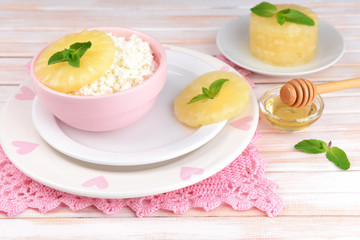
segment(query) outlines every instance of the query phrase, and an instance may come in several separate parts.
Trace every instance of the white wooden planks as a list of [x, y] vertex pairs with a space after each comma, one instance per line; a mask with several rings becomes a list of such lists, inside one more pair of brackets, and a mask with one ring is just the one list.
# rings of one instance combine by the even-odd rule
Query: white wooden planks
[[[188, 218], [178, 218], [174, 217], [162, 218], [145, 218], [141, 219], [133, 218], [119, 219], [109, 218], [43, 219], [14, 219], [10, 222], [0, 218], [3, 239], [10, 238], [35, 239], [144, 239], [260, 239], [338, 239], [342, 238], [351, 239], [358, 239], [360, 236], [360, 228], [348, 228], [360, 224], [360, 219], [356, 217], [290, 217], [278, 217], [273, 219], [260, 216], [255, 217], [222, 217], [210, 218], [206, 217]], [[21, 231], [13, 232], [13, 225], [21, 226]]]

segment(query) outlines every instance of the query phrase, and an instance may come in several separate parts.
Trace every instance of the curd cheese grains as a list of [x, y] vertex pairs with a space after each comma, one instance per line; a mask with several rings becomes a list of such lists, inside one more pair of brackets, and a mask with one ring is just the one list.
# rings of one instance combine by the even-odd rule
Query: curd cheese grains
[[111, 66], [99, 80], [81, 88], [79, 91], [75, 92], [75, 95], [85, 96], [109, 94], [125, 90], [135, 86], [141, 83], [155, 71], [157, 66], [151, 49], [148, 43], [135, 35], [133, 35], [127, 40], [123, 37], [116, 37], [109, 33], [108, 34], [113, 40], [115, 44], [115, 56], [113, 64]]

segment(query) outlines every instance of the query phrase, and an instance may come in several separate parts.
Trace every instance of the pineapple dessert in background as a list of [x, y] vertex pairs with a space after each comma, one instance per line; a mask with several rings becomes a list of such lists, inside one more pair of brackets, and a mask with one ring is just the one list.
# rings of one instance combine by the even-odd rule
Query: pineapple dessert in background
[[214, 71], [202, 75], [197, 78], [187, 86], [183, 90], [177, 97], [174, 102], [174, 111], [176, 116], [179, 121], [191, 127], [198, 127], [226, 120], [241, 112], [248, 105], [250, 98], [250, 87], [244, 78], [234, 73], [223, 71]]
[[152, 51], [148, 43], [135, 35], [133, 35], [127, 40], [123, 37], [117, 37], [99, 30], [83, 30], [82, 32], [69, 34], [49, 45], [40, 55], [34, 65], [34, 71], [37, 78], [46, 86], [56, 91], [71, 94], [83, 96], [90, 95], [100, 95], [114, 93], [130, 88], [139, 84], [152, 74], [156, 69], [156, 65]]
[[317, 47], [318, 33], [318, 19], [317, 14], [312, 11], [308, 8], [302, 6], [291, 4], [285, 4], [273, 5], [264, 1], [251, 9], [252, 12], [250, 17], [249, 32], [250, 50], [255, 57], [269, 64], [281, 66], [293, 66], [303, 64], [309, 62], [315, 55]]

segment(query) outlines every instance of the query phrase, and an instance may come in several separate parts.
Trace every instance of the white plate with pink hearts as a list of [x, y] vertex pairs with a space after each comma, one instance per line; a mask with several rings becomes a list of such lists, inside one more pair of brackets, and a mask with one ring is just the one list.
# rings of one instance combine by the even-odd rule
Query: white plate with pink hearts
[[[212, 139], [202, 146], [184, 155], [162, 162], [151, 164], [135, 166], [111, 166], [95, 164], [81, 161], [70, 157], [52, 148], [37, 132], [32, 121], [32, 108], [35, 96], [31, 81], [27, 80], [7, 102], [4, 106], [0, 128], [1, 142], [3, 148], [8, 157], [19, 170], [35, 180], [50, 187], [66, 192], [84, 196], [103, 198], [126, 198], [144, 196], [166, 192], [182, 188], [198, 182], [220, 171], [234, 160], [245, 148], [251, 140], [257, 126], [259, 114], [257, 101], [252, 91], [250, 103], [245, 110], [228, 121], [223, 129]], [[176, 52], [194, 57], [200, 62], [208, 64], [214, 70], [225, 69], [234, 70], [220, 60], [199, 52], [170, 45], [167, 51]], [[174, 64], [182, 65], [181, 59]], [[193, 64], [193, 68], [197, 67], [196, 60]]]

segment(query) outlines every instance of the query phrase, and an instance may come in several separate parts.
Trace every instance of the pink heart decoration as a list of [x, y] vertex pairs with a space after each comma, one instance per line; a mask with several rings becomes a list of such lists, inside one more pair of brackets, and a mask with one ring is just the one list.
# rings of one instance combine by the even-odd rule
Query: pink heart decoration
[[16, 99], [21, 100], [33, 100], [35, 96], [35, 92], [31, 89], [28, 87], [24, 86], [20, 88], [20, 89], [22, 93], [20, 93], [16, 95], [15, 96]]
[[30, 69], [32, 61], [28, 62], [25, 66], [25, 67], [28, 71], [29, 73], [30, 71]]
[[180, 178], [185, 181], [190, 179], [193, 174], [200, 175], [205, 171], [201, 168], [187, 167], [182, 167], [180, 173]]
[[16, 152], [21, 155], [27, 154], [33, 151], [33, 150], [39, 145], [34, 143], [22, 141], [14, 141], [13, 140], [12, 145], [18, 148], [18, 150]]
[[219, 69], [222, 71], [229, 71], [230, 67], [229, 69], [229, 66], [226, 65], [222, 67]]
[[108, 188], [109, 185], [107, 181], [104, 176], [97, 176], [99, 177], [95, 177], [86, 181], [81, 185], [84, 187], [91, 187], [95, 186], [100, 189], [104, 189]]
[[252, 121], [253, 119], [254, 118], [250, 116], [246, 116], [246, 117], [239, 119], [231, 123], [230, 125], [238, 129], [243, 130], [248, 130], [250, 129], [250, 125], [248, 123]]

